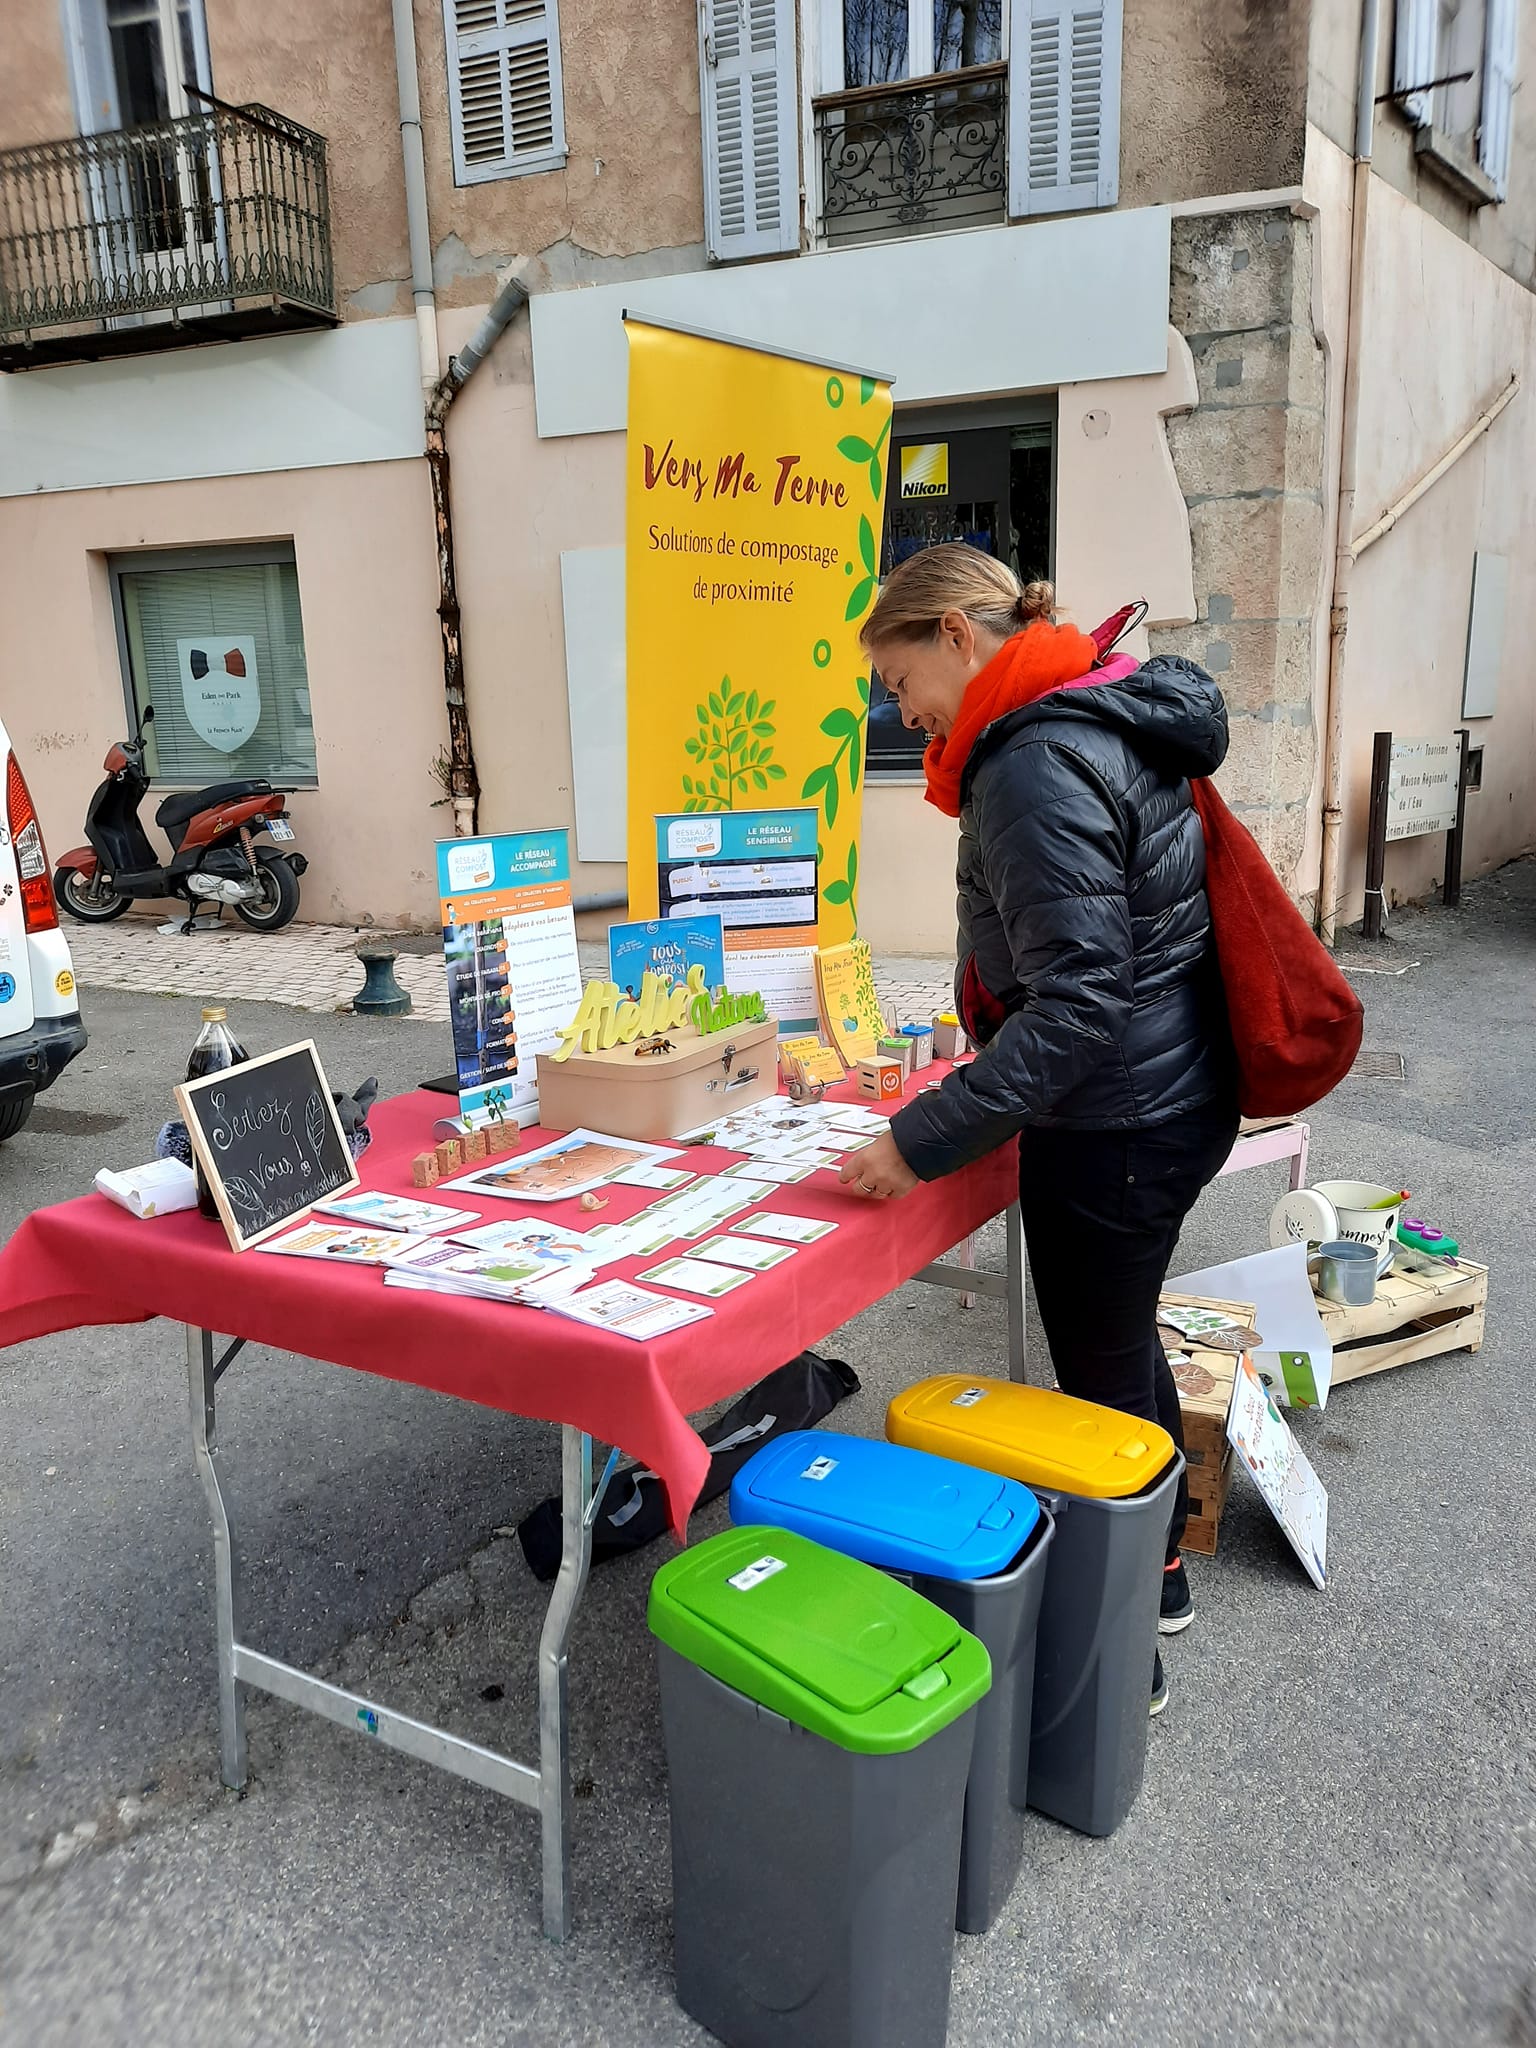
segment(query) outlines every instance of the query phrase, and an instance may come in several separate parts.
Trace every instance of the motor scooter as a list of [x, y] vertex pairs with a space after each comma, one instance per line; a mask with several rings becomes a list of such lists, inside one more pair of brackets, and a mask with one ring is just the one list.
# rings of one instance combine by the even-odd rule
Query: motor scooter
[[53, 882], [59, 907], [79, 921], [94, 923], [114, 920], [136, 899], [177, 897], [189, 904], [185, 929], [190, 930], [200, 903], [231, 904], [241, 921], [256, 930], [275, 931], [289, 924], [299, 908], [299, 880], [308, 864], [304, 854], [255, 840], [263, 831], [276, 841], [292, 841], [294, 834], [286, 812], [287, 795], [264, 780], [231, 781], [165, 797], [154, 816], [171, 841], [172, 858], [162, 863], [139, 820], [139, 806], [150, 785], [144, 764], [144, 732], [155, 716], [148, 705], [134, 738], [112, 746], [105, 759], [106, 778], [92, 796], [86, 815], [87, 846], [74, 848], [57, 863]]

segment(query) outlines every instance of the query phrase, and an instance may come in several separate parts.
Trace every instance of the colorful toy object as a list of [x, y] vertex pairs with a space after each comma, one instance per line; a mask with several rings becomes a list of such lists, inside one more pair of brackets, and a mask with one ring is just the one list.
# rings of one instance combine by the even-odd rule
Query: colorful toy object
[[1433, 1257], [1456, 1258], [1460, 1250], [1459, 1242], [1448, 1234], [1420, 1219], [1404, 1217], [1399, 1220], [1396, 1237], [1411, 1248]]

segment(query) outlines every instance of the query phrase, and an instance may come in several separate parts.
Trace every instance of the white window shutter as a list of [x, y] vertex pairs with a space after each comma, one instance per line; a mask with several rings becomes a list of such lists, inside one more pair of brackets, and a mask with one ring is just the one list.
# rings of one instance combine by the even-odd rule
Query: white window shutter
[[1513, 98], [1518, 61], [1519, 0], [1488, 0], [1485, 25], [1485, 52], [1478, 148], [1479, 163], [1492, 181], [1501, 202], [1506, 196], [1512, 132]]
[[1437, 76], [1439, 0], [1397, 0], [1395, 25], [1393, 87], [1400, 110], [1409, 121], [1420, 127], [1429, 125], [1433, 117], [1433, 94], [1409, 89], [1426, 85]]
[[557, 0], [443, 0], [455, 182], [460, 186], [561, 167], [566, 157]]
[[1118, 178], [1123, 0], [1011, 0], [1009, 60], [1009, 208], [1013, 217], [1112, 207], [1118, 198]]
[[706, 234], [709, 257], [716, 262], [799, 250], [800, 243], [799, 138], [795, 0], [700, 0], [701, 90], [703, 121]]

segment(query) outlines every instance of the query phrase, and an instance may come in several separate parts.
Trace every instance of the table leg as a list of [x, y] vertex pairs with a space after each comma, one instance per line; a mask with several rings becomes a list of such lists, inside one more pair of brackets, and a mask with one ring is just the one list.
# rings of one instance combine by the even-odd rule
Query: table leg
[[215, 1434], [216, 1382], [221, 1366], [215, 1362], [213, 1336], [208, 1330], [186, 1327], [194, 1452], [212, 1523], [214, 1548], [214, 1585], [219, 1701], [221, 1776], [226, 1787], [243, 1790], [247, 1775], [243, 1691], [236, 1674], [238, 1572], [231, 1529], [218, 1476]]
[[1005, 1212], [1008, 1351], [1009, 1379], [1022, 1383], [1025, 1378], [1027, 1340], [1025, 1310], [1027, 1281], [1021, 1211], [1018, 1202], [1013, 1202]]
[[1310, 1125], [1299, 1122], [1297, 1129], [1299, 1136], [1298, 1146], [1292, 1158], [1290, 1189], [1293, 1193], [1307, 1185], [1307, 1177], [1310, 1136]]
[[[963, 1269], [974, 1270], [976, 1262], [975, 1253], [975, 1233], [968, 1236], [954, 1252], [955, 1263]], [[974, 1292], [962, 1292], [959, 1305], [962, 1309], [969, 1310], [975, 1307], [977, 1297]]]
[[540, 1781], [539, 1797], [542, 1837], [544, 1931], [551, 1940], [563, 1941], [569, 1932], [571, 1917], [570, 1850], [572, 1788], [570, 1779], [567, 1662], [569, 1640], [590, 1567], [592, 1519], [602, 1491], [592, 1494], [592, 1445], [590, 1436], [568, 1424], [562, 1427], [562, 1480], [563, 1536], [562, 1559], [540, 1640], [539, 1665]]

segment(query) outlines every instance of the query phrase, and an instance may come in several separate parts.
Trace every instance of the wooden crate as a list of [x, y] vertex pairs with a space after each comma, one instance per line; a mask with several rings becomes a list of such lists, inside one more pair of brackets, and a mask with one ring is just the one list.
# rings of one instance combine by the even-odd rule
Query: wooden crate
[[1346, 1307], [1319, 1298], [1317, 1307], [1333, 1349], [1332, 1387], [1419, 1359], [1480, 1350], [1484, 1337], [1488, 1268], [1462, 1258], [1443, 1275], [1395, 1270], [1379, 1282], [1375, 1300], [1365, 1307]]
[[[1237, 1361], [1236, 1354], [1190, 1343], [1178, 1346], [1189, 1353], [1189, 1365], [1174, 1367], [1183, 1423], [1190, 1506], [1183, 1546], [1194, 1554], [1210, 1555], [1216, 1552], [1220, 1521], [1232, 1483], [1233, 1455], [1224, 1430]], [[1255, 1311], [1252, 1304], [1196, 1298], [1167, 1293], [1161, 1299], [1168, 1306], [1200, 1306], [1218, 1309], [1250, 1324]]]

